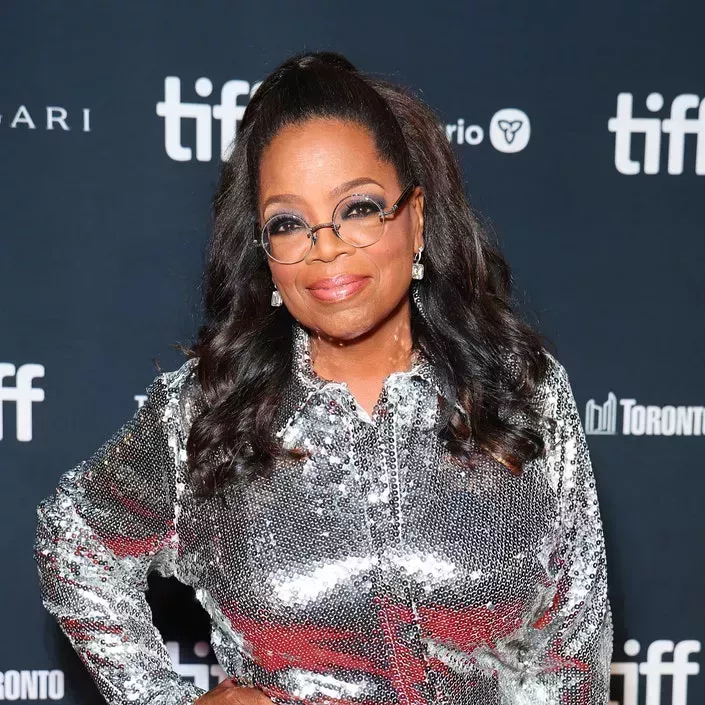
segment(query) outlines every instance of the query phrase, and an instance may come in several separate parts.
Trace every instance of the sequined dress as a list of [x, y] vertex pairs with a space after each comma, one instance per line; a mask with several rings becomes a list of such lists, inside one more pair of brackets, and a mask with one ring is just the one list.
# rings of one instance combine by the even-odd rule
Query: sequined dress
[[308, 459], [281, 461], [270, 476], [230, 487], [224, 501], [195, 499], [187, 480], [185, 445], [190, 425], [201, 409], [195, 359], [157, 377], [147, 390], [146, 403], [92, 456], [61, 476], [56, 492], [39, 503], [35, 552], [43, 600], [95, 679], [108, 704], [186, 705], [205, 692], [174, 671], [144, 595], [151, 570], [190, 585], [211, 619], [211, 644], [223, 670], [241, 685], [259, 686], [277, 704], [396, 705], [605, 705], [608, 701], [612, 632], [602, 525], [589, 453], [566, 371], [549, 353], [550, 372], [536, 395], [544, 413], [558, 420], [545, 456], [529, 463], [518, 477], [490, 456], [470, 472], [455, 464], [434, 430], [441, 391], [432, 363], [417, 353], [411, 369], [390, 374], [371, 416], [357, 403], [346, 384], [325, 380], [312, 369], [307, 330], [295, 323], [293, 367], [278, 415], [277, 433], [286, 446], [304, 446], [313, 452]]

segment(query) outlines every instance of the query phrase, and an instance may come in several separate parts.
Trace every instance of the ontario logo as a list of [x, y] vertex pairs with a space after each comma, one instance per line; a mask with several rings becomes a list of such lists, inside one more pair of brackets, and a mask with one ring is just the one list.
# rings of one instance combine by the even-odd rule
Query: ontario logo
[[477, 124], [466, 124], [463, 118], [458, 119], [455, 123], [446, 124], [445, 129], [448, 140], [453, 144], [475, 146], [480, 144], [484, 141], [487, 133], [491, 144], [497, 151], [505, 153], [516, 153], [525, 149], [529, 142], [531, 134], [531, 125], [529, 117], [524, 111], [516, 108], [505, 108], [495, 112], [490, 120], [488, 130]]
[[641, 436], [645, 435], [666, 436], [705, 436], [705, 406], [667, 405], [663, 406], [640, 404], [633, 398], [618, 399], [615, 393], [611, 391], [607, 395], [607, 400], [601, 403], [592, 398], [587, 401], [585, 409], [585, 433], [595, 435], [630, 435]]

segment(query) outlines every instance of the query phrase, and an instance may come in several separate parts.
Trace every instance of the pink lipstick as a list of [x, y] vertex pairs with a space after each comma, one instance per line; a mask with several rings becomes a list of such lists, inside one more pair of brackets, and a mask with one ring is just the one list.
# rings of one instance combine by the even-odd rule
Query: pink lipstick
[[369, 281], [369, 277], [350, 274], [346, 274], [318, 280], [307, 288], [316, 299], [327, 302], [337, 302], [349, 298], [364, 288]]

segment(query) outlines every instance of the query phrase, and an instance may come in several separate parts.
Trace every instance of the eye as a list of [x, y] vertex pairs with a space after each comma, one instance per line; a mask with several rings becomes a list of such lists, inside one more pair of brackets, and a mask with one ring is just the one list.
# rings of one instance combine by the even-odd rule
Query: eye
[[363, 218], [368, 218], [374, 216], [379, 216], [384, 207], [375, 200], [368, 198], [353, 198], [341, 204], [340, 213], [340, 217], [344, 219]]
[[295, 216], [286, 214], [276, 215], [269, 219], [266, 227], [266, 231], [269, 236], [280, 235], [287, 235], [296, 234], [306, 230], [306, 226], [303, 221]]

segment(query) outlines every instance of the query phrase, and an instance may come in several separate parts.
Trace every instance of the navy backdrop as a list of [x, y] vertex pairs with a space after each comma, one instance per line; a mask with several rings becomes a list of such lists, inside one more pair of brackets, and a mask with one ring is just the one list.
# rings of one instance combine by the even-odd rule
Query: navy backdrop
[[[575, 3], [476, 0], [457, 5], [411, 1], [381, 3], [200, 2], [42, 3], [4, 2], [0, 8], [0, 460], [4, 485], [0, 498], [0, 625], [0, 699], [52, 699], [76, 704], [100, 699], [67, 643], [41, 606], [31, 551], [37, 501], [53, 490], [59, 474], [87, 456], [134, 413], [158, 363], [171, 370], [183, 360], [171, 344], [191, 341], [199, 321], [200, 275], [216, 172], [250, 92], [289, 52], [327, 48], [342, 52], [361, 68], [410, 85], [438, 110], [462, 163], [469, 196], [492, 223], [514, 271], [519, 304], [529, 320], [554, 340], [583, 413], [605, 521], [615, 633], [613, 702], [622, 705], [700, 705], [705, 699], [701, 644], [705, 636], [703, 470], [705, 388], [703, 310], [705, 143], [705, 5], [684, 0], [630, 0]], [[207, 644], [207, 621], [186, 589], [156, 578], [150, 591], [155, 617], [179, 670], [207, 687], [220, 677]]]

